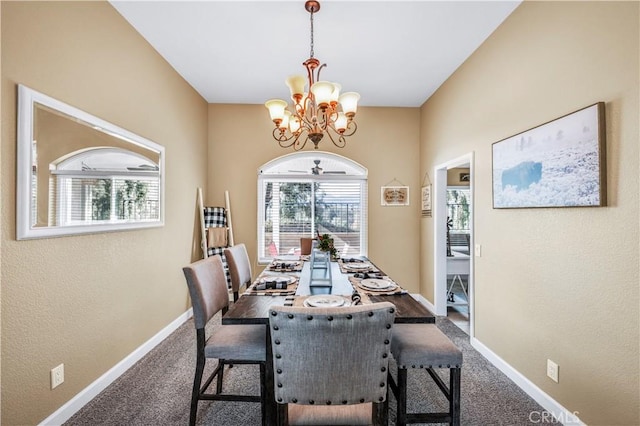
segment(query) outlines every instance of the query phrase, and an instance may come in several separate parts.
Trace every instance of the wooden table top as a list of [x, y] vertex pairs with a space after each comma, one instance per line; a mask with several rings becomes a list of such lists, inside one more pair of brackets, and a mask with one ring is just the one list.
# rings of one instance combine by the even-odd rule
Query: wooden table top
[[[268, 311], [273, 306], [284, 305], [287, 296], [257, 295], [249, 295], [245, 294], [240, 297], [229, 309], [222, 319], [222, 324], [268, 324]], [[373, 295], [369, 294], [368, 299], [373, 303], [388, 301], [394, 304], [397, 308], [395, 323], [435, 323], [435, 315], [422, 304], [409, 294], [381, 295]], [[351, 286], [346, 278], [348, 274], [342, 274], [337, 266], [336, 276], [341, 274], [344, 279], [349, 287], [348, 291], [338, 294], [351, 294], [352, 290]], [[302, 294], [307, 294], [303, 290]], [[292, 296], [288, 296], [290, 301]]]
[[[243, 295], [232, 305], [222, 319], [222, 324], [268, 324], [268, 312], [271, 306], [285, 305], [285, 296], [265, 296]], [[397, 308], [395, 323], [435, 323], [435, 315], [431, 312], [421, 303], [408, 294], [402, 294], [400, 295], [376, 296], [372, 295], [368, 298], [374, 303], [386, 301], [393, 303]]]

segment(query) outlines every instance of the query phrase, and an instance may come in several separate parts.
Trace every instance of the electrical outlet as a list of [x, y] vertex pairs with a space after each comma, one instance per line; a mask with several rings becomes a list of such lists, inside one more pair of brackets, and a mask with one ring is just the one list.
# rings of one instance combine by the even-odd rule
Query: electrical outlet
[[559, 382], [559, 367], [556, 363], [549, 359], [547, 361], [547, 376], [557, 383]]
[[481, 245], [479, 244], [475, 244], [475, 256], [477, 257], [481, 257]]
[[64, 364], [60, 364], [60, 365], [56, 367], [51, 370], [51, 389], [55, 388], [64, 382]]

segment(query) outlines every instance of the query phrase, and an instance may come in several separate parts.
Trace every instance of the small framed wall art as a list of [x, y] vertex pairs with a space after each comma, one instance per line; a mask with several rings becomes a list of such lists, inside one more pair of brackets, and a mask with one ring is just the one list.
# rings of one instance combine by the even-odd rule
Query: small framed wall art
[[421, 194], [422, 216], [431, 216], [431, 209], [432, 211], [431, 202], [431, 184], [421, 187]]
[[409, 186], [381, 186], [381, 206], [408, 206], [410, 202], [409, 195]]

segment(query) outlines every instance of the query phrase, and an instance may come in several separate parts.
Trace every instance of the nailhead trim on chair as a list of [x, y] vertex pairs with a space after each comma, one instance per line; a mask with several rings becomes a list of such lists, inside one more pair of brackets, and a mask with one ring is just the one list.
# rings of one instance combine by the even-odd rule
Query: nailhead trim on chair
[[398, 365], [398, 368], [406, 369], [410, 368], [415, 369], [419, 369], [440, 368], [442, 369], [447, 368], [460, 368], [463, 366], [460, 364], [448, 364], [444, 365], [420, 365], [419, 366], [413, 365], [409, 366], [405, 365]]

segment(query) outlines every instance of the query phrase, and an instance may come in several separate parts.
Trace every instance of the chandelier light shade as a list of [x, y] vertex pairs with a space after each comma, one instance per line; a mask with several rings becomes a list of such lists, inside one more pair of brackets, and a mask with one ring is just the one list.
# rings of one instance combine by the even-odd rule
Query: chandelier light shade
[[305, 2], [305, 8], [310, 14], [310, 57], [303, 64], [307, 72], [307, 76], [299, 75], [290, 76], [285, 82], [290, 90], [292, 104], [290, 108], [286, 101], [279, 99], [271, 99], [265, 103], [275, 127], [273, 131], [273, 136], [283, 148], [293, 147], [295, 151], [303, 149], [310, 139], [313, 143], [317, 150], [319, 142], [327, 135], [334, 145], [340, 148], [346, 147], [346, 138], [354, 134], [358, 128], [354, 119], [360, 95], [355, 92], [348, 92], [340, 94], [342, 88], [340, 84], [333, 82], [319, 80], [320, 72], [326, 65], [314, 58], [313, 41], [313, 15], [320, 10], [320, 2], [310, 0]]

